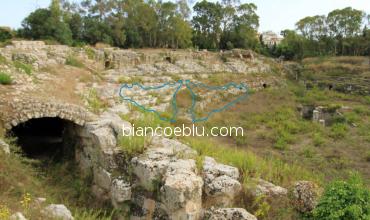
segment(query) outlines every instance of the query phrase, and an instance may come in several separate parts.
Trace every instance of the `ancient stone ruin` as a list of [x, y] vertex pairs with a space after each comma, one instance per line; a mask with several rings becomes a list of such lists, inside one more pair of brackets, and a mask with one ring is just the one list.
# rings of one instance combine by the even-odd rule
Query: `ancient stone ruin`
[[[0, 129], [9, 134], [24, 134], [22, 129], [48, 131], [45, 122], [55, 125], [57, 140], [63, 150], [73, 154], [83, 175], [92, 179], [91, 189], [97, 200], [110, 203], [114, 208], [122, 211], [122, 217], [129, 213], [132, 219], [240, 219], [253, 220], [257, 218], [243, 208], [233, 208], [236, 198], [242, 189], [238, 168], [218, 163], [214, 158], [206, 157], [201, 165], [196, 163], [197, 152], [188, 146], [175, 139], [153, 137], [147, 145], [143, 153], [130, 158], [118, 144], [118, 140], [123, 132], [123, 127], [130, 128], [130, 122], [122, 120], [121, 115], [130, 111], [129, 107], [119, 99], [117, 92], [122, 79], [133, 79], [140, 76], [143, 84], [151, 85], [176, 78], [196, 80], [209, 77], [220, 72], [254, 75], [245, 82], [253, 89], [263, 89], [265, 85], [274, 85], [279, 83], [275, 76], [261, 77], [257, 73], [268, 73], [271, 67], [261, 58], [249, 51], [236, 51], [219, 54], [202, 51], [168, 51], [164, 53], [152, 52], [147, 53], [113, 48], [94, 49], [92, 58], [84, 49], [53, 45], [46, 45], [42, 42], [16, 41], [11, 45], [0, 50], [0, 54], [10, 62], [17, 61], [32, 65], [34, 69], [33, 75], [27, 75], [9, 64], [2, 64], [3, 68], [9, 70], [14, 80], [13, 84], [7, 87], [0, 87]], [[71, 103], [57, 95], [60, 91], [52, 93], [42, 89], [43, 83], [53, 86], [65, 77], [45, 72], [45, 68], [54, 65], [64, 65], [71, 55], [85, 61], [86, 68], [90, 71], [99, 72], [103, 76], [98, 76], [100, 83], [79, 81], [68, 95], [80, 97], [84, 97], [87, 91], [92, 88], [97, 91], [98, 97], [106, 103], [105, 108], [92, 113], [87, 102]], [[286, 195], [286, 189], [274, 185], [259, 179], [256, 195]], [[73, 219], [65, 207], [55, 204], [48, 207], [45, 211], [63, 219]], [[0, 139], [0, 146], [9, 154], [9, 146]], [[146, 101], [153, 98], [149, 93], [143, 93], [140, 97]], [[165, 103], [153, 103], [160, 106]], [[168, 100], [165, 96], [161, 100]]]

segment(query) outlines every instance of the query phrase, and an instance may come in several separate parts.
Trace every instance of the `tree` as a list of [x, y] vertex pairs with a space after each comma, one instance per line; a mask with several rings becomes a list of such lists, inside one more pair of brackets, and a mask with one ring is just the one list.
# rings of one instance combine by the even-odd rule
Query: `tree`
[[11, 29], [7, 27], [0, 27], [0, 42], [3, 42], [8, 40], [12, 38], [13, 37], [13, 33]]
[[284, 58], [289, 60], [294, 59], [302, 59], [304, 56], [304, 51], [303, 47], [304, 43], [304, 37], [300, 35], [299, 35], [293, 30], [286, 30], [282, 31], [282, 36], [283, 34], [284, 38], [281, 43], [277, 46], [276, 50], [277, 56], [283, 56]]
[[222, 6], [218, 3], [214, 3], [205, 0], [196, 3], [193, 9], [194, 9], [195, 15], [192, 21], [194, 29], [194, 38], [193, 38], [195, 45], [199, 46], [200, 48], [217, 49], [219, 48], [219, 45], [222, 31], [221, 29], [222, 11], [223, 13]]
[[55, 40], [63, 44], [67, 44], [68, 45], [72, 44], [72, 33], [69, 27], [63, 20], [61, 16], [60, 5], [59, 7], [60, 2], [56, 0], [53, 0], [51, 5], [49, 9], [38, 9], [30, 14], [28, 17], [26, 17], [22, 23], [23, 30], [19, 31], [23, 37], [34, 39], [44, 39]]
[[[222, 35], [220, 46], [221, 49], [231, 49], [235, 47], [242, 48], [255, 49], [259, 43], [257, 33], [257, 29], [259, 25], [259, 18], [256, 12], [257, 7], [253, 4], [242, 4], [235, 7], [235, 8], [227, 5], [224, 9], [227, 11], [235, 11], [232, 13], [232, 20], [224, 23], [224, 29]], [[225, 16], [229, 17], [228, 13], [224, 13]], [[229, 20], [229, 18], [224, 19], [222, 20]]]
[[300, 20], [296, 23], [296, 29], [300, 31], [303, 36], [312, 40], [318, 40], [325, 35], [327, 31], [326, 22], [326, 16], [324, 15], [320, 15], [322, 16], [318, 16], [306, 17]]
[[189, 23], [181, 18], [177, 16], [173, 18], [173, 27], [174, 31], [173, 31], [175, 46], [177, 48], [187, 48], [191, 46], [192, 44], [192, 40], [191, 42], [192, 36], [192, 29]]

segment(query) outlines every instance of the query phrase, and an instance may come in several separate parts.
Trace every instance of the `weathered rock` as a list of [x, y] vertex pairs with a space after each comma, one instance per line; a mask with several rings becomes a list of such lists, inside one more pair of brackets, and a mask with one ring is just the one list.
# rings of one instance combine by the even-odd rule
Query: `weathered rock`
[[95, 184], [91, 187], [91, 191], [93, 195], [97, 198], [99, 202], [102, 202], [109, 201], [111, 197], [110, 196], [108, 192], [106, 190]]
[[286, 196], [288, 192], [287, 189], [283, 188], [284, 187], [277, 186], [267, 181], [261, 179], [257, 179], [257, 184], [254, 191], [255, 196], [260, 196], [262, 195], [270, 197], [279, 196]]
[[205, 157], [203, 165], [203, 169], [204, 189], [205, 193], [210, 197], [209, 205], [219, 206], [223, 207], [232, 205], [235, 198], [238, 195], [242, 188], [238, 180], [239, 176], [239, 172], [237, 168], [217, 163], [213, 158], [209, 157]]
[[111, 191], [112, 203], [117, 209], [118, 207], [120, 205], [118, 204], [131, 199], [131, 195], [132, 195], [130, 183], [127, 182], [122, 179], [114, 179], [112, 182]]
[[66, 206], [65, 206], [61, 204], [52, 204], [46, 207], [42, 210], [45, 215], [49, 217], [57, 218], [63, 220], [72, 220], [74, 219], [71, 213]]
[[183, 158], [193, 158], [198, 154], [195, 150], [184, 144], [183, 144], [177, 140], [173, 139], [164, 138], [159, 136], [154, 136], [152, 139], [151, 144], [153, 147], [157, 147], [162, 148], [164, 147], [168, 149], [168, 156], [175, 156]]
[[171, 159], [179, 157], [184, 158], [194, 157], [197, 153], [189, 147], [175, 140], [171, 140], [166, 138], [160, 137], [152, 137], [151, 145], [144, 154], [133, 158], [131, 162], [133, 169], [134, 174], [139, 178], [139, 183], [147, 189], [152, 190], [156, 182], [160, 181], [165, 173]]
[[27, 220], [23, 214], [19, 212], [16, 213], [12, 215], [11, 215], [9, 219], [12, 220]]
[[204, 219], [213, 220], [257, 220], [257, 218], [253, 215], [248, 212], [244, 209], [240, 208], [223, 208], [219, 209], [211, 209], [206, 211], [205, 214]]
[[162, 206], [159, 202], [141, 195], [135, 195], [133, 198], [132, 203], [132, 207], [130, 211], [131, 214], [130, 219], [136, 220], [157, 219], [165, 219], [165, 220], [169, 219], [169, 218], [168, 214], [164, 211]]
[[225, 175], [237, 180], [239, 177], [239, 172], [237, 168], [230, 166], [218, 163], [212, 158], [210, 157], [205, 157], [204, 159], [203, 166], [203, 170], [204, 178], [208, 181], [206, 182], [211, 181], [217, 177], [220, 176]]
[[[226, 206], [229, 204], [228, 200], [232, 200], [241, 190], [241, 184], [236, 180], [229, 177], [229, 176], [224, 175], [222, 176], [216, 177], [213, 181], [206, 185], [205, 186], [205, 191], [207, 195], [217, 197], [227, 197], [225, 198], [224, 198], [226, 201], [219, 201]], [[224, 199], [220, 198], [220, 200]]]
[[10, 148], [8, 144], [1, 139], [0, 140], [0, 150], [1, 150], [7, 154], [11, 153], [10, 152]]
[[165, 172], [170, 161], [170, 159], [166, 153], [166, 148], [153, 148], [155, 149], [150, 149], [142, 155], [138, 157], [134, 157], [131, 162], [133, 168], [133, 172], [139, 180], [139, 184], [148, 190], [152, 190], [155, 186], [156, 182], [161, 181], [162, 177]]
[[201, 207], [202, 191], [203, 183], [202, 178], [196, 175], [196, 166], [194, 160], [186, 160], [180, 159], [175, 161], [171, 161], [169, 165], [166, 173], [164, 179], [164, 184], [161, 189], [161, 200], [170, 216], [171, 219], [196, 219], [200, 216]]
[[109, 191], [111, 186], [111, 173], [110, 173], [102, 168], [100, 167], [96, 167], [98, 168], [94, 168], [94, 183], [103, 189]]
[[45, 203], [47, 199], [42, 197], [37, 198], [35, 199], [35, 203], [40, 206], [41, 205]]
[[294, 186], [291, 191], [290, 195], [292, 203], [297, 210], [303, 213], [311, 212], [315, 207], [317, 204], [318, 199], [320, 194], [321, 194], [321, 190], [315, 183], [308, 181], [299, 181], [294, 184]]

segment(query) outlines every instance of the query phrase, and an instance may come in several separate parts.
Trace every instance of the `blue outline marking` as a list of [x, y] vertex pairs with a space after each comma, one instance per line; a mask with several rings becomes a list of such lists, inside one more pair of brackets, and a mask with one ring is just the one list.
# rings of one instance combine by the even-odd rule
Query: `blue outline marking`
[[[119, 94], [124, 101], [128, 101], [138, 107], [145, 111], [154, 113], [158, 116], [160, 120], [171, 122], [176, 122], [176, 118], [178, 111], [176, 98], [179, 91], [182, 87], [185, 84], [186, 88], [190, 91], [192, 98], [192, 105], [189, 111], [191, 115], [192, 122], [194, 123], [198, 122], [205, 121], [215, 113], [220, 112], [230, 107], [240, 101], [248, 97], [248, 86], [242, 83], [238, 84], [234, 83], [228, 83], [223, 86], [209, 86], [202, 83], [194, 83], [189, 80], [185, 80], [184, 84], [184, 80], [180, 80], [176, 82], [170, 82], [157, 86], [144, 86], [138, 83], [128, 84], [124, 84], [120, 87]], [[135, 85], [144, 90], [157, 90], [166, 87], [175, 87], [176, 89], [172, 97], [172, 109], [173, 107], [172, 117], [169, 119], [162, 117], [159, 112], [151, 108], [147, 108], [140, 104], [130, 98], [124, 96], [122, 92], [125, 89], [133, 89]], [[194, 86], [193, 88], [201, 87], [205, 88], [209, 90], [217, 90], [224, 91], [232, 87], [242, 90], [244, 89], [247, 91], [242, 95], [220, 108], [215, 109], [209, 112], [206, 117], [196, 118], [195, 113], [196, 95], [190, 85]]]

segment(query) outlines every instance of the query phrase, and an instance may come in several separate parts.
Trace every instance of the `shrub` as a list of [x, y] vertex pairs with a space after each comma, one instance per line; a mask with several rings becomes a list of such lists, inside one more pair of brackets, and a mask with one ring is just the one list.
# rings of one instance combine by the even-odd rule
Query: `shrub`
[[370, 217], [370, 190], [366, 188], [361, 179], [358, 175], [354, 175], [347, 181], [335, 181], [328, 185], [316, 208], [313, 212], [314, 219], [328, 219], [345, 220], [349, 219], [364, 220], [368, 220]]
[[370, 162], [370, 151], [368, 151], [366, 155], [366, 161], [369, 162]]
[[83, 68], [84, 66], [84, 64], [79, 60], [75, 57], [73, 56], [68, 56], [66, 60], [66, 65], [75, 66], [73, 67]]
[[0, 64], [7, 64], [7, 61], [5, 57], [1, 55], [0, 56]]
[[99, 97], [97, 92], [96, 89], [91, 89], [85, 98], [85, 99], [87, 102], [90, 109], [94, 112], [98, 112], [102, 109], [105, 109], [107, 107], [107, 103], [103, 102]]
[[13, 37], [13, 33], [11, 29], [9, 28], [4, 27], [0, 27], [0, 42], [4, 42], [11, 39]]
[[366, 96], [364, 97], [365, 103], [370, 105], [370, 97], [368, 96]]
[[84, 47], [85, 52], [87, 55], [89, 60], [90, 59], [94, 59], [96, 54], [95, 55], [95, 51], [90, 47]]
[[347, 132], [347, 128], [348, 129], [346, 125], [341, 123], [335, 123], [331, 128], [331, 132], [330, 136], [335, 139], [337, 139], [344, 138]]
[[281, 150], [283, 150], [287, 149], [288, 144], [287, 143], [285, 139], [283, 138], [278, 138], [275, 144], [274, 143], [274, 148]]
[[313, 142], [314, 146], [318, 147], [323, 145], [325, 142], [325, 138], [320, 134], [322, 133], [315, 132], [313, 135]]
[[31, 75], [33, 69], [31, 65], [23, 63], [19, 61], [14, 61], [14, 67], [18, 69], [19, 70], [20, 70], [29, 75]]
[[12, 83], [12, 78], [6, 73], [0, 72], [0, 84], [4, 85], [8, 85]]

